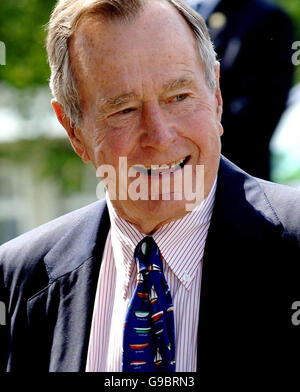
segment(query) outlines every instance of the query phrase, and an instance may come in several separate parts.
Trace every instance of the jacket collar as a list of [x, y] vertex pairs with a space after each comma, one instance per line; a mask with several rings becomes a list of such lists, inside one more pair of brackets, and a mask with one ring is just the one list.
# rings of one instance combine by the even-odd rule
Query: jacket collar
[[[95, 256], [100, 257], [103, 251], [108, 231], [110, 226], [109, 217], [105, 201], [101, 200], [75, 212], [72, 218], [72, 225], [50, 250], [47, 254], [44, 259], [51, 283], [60, 277], [75, 270], [88, 259]], [[63, 254], [63, 262], [57, 262], [61, 259]]]
[[261, 186], [259, 180], [246, 173], [223, 156], [221, 156], [215, 207], [214, 215], [224, 224], [233, 229], [235, 233], [245, 237], [253, 233], [253, 225], [259, 226], [263, 223], [263, 227], [269, 223], [273, 225], [281, 225], [277, 216]]

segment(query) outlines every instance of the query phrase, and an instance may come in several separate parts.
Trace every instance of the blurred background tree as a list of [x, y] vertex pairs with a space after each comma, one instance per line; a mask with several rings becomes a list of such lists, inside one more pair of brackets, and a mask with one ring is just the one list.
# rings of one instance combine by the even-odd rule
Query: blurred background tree
[[[282, 7], [288, 14], [291, 18], [293, 22], [294, 26], [295, 32], [294, 31], [295, 41], [300, 41], [300, 2], [297, 0], [274, 0], [272, 1]], [[298, 65], [295, 70], [295, 83], [299, 83], [300, 81], [300, 68]]]
[[74, 152], [63, 129], [57, 121], [51, 107], [51, 95], [48, 84], [50, 74], [45, 47], [46, 27], [52, 10], [56, 4], [56, 0], [1, 0], [0, 5], [0, 39], [6, 46], [6, 65], [0, 65], [0, 244], [49, 220], [97, 200], [96, 191], [98, 180], [91, 165], [84, 165]]
[[[51, 97], [48, 87], [48, 82], [50, 75], [45, 46], [46, 28], [52, 10], [55, 5], [56, 1], [52, 0], [9, 0], [0, 2], [0, 40], [6, 44], [6, 66], [0, 66], [0, 88], [2, 92], [0, 99], [0, 105], [12, 106], [25, 121], [20, 121], [20, 128], [24, 129], [20, 140], [7, 145], [0, 145], [0, 158], [13, 161], [20, 164], [25, 162], [33, 167], [35, 173], [41, 178], [56, 179], [61, 191], [65, 193], [77, 192], [81, 190], [84, 166], [76, 156], [67, 140], [57, 140], [47, 141], [47, 128], [49, 124], [44, 112], [46, 104], [51, 112], [50, 101]], [[32, 136], [27, 140], [22, 140], [22, 136]], [[31, 121], [35, 115], [36, 121]], [[6, 130], [2, 129], [0, 133]]]
[[49, 19], [50, 14], [56, 2], [53, 0], [8, 0], [0, 2], [0, 40], [4, 42], [6, 46], [6, 67], [0, 67], [0, 80], [6, 82], [10, 85], [19, 88], [32, 88], [42, 85], [46, 85], [50, 75], [45, 48], [45, 39], [46, 35], [45, 26]]

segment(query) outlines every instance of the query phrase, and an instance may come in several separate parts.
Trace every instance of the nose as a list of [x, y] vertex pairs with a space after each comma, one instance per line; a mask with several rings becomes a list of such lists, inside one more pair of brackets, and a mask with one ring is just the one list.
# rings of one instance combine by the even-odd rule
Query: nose
[[141, 145], [143, 148], [150, 147], [155, 149], [158, 151], [165, 151], [172, 143], [176, 137], [176, 132], [171, 123], [163, 112], [158, 103], [145, 103], [143, 109], [142, 122], [141, 126], [142, 130], [141, 139]]

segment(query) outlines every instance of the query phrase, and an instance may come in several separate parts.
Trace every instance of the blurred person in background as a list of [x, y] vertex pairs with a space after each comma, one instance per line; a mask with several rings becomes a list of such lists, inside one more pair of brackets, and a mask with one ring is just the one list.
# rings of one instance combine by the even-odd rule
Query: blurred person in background
[[278, 122], [285, 108], [287, 96], [292, 83], [293, 69], [292, 56], [293, 29], [290, 19], [281, 9], [267, 1], [263, 0], [186, 0], [189, 4], [203, 16], [207, 23], [218, 57], [221, 61], [221, 69], [220, 84], [224, 101], [222, 122], [225, 131], [222, 140], [222, 151], [224, 155], [233, 161], [246, 171], [255, 176], [266, 179], [270, 179], [270, 153], [269, 146], [271, 138]]

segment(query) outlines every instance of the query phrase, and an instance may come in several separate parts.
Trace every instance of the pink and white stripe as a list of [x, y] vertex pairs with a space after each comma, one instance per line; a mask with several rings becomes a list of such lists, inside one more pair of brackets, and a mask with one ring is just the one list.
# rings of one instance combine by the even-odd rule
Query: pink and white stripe
[[[176, 372], [195, 372], [197, 364], [198, 328], [203, 254], [215, 198], [216, 180], [209, 195], [200, 206], [183, 218], [165, 225], [158, 229], [152, 236], [158, 245], [163, 256], [164, 273], [170, 288], [174, 305], [176, 349]], [[123, 326], [128, 306], [136, 284], [136, 267], [133, 257], [134, 249], [138, 243], [145, 235], [137, 230], [134, 226], [117, 216], [109, 200], [108, 204], [111, 221], [111, 229], [108, 235], [102, 261], [95, 301], [89, 345], [86, 369], [87, 372], [120, 372], [122, 368], [121, 363], [122, 354]]]

